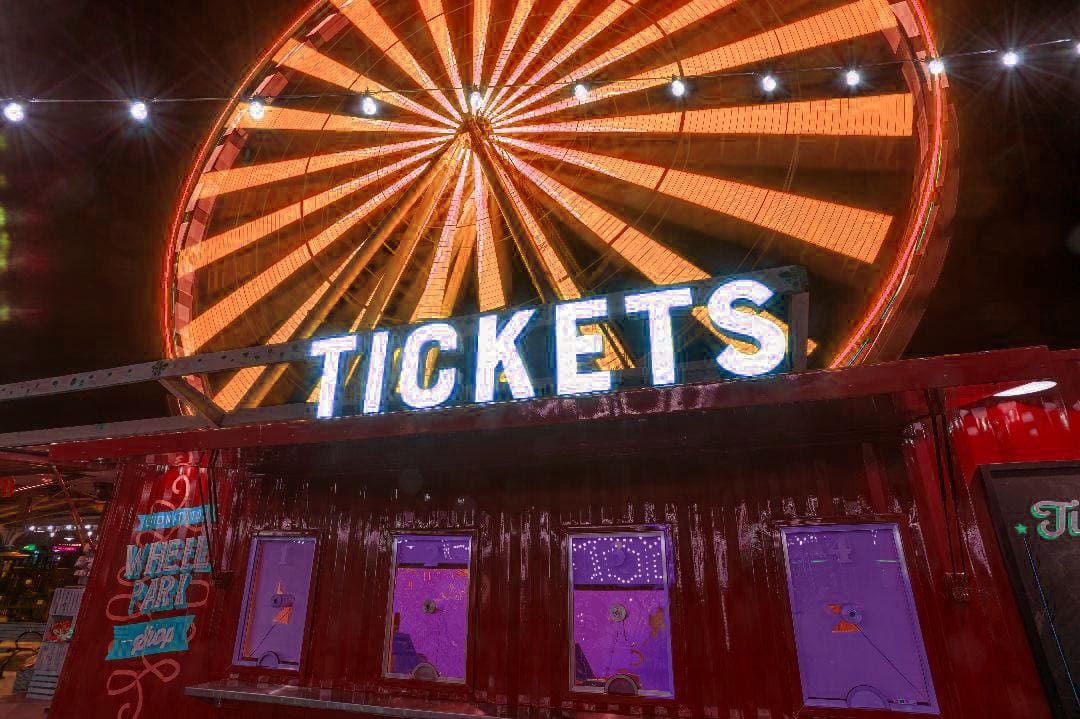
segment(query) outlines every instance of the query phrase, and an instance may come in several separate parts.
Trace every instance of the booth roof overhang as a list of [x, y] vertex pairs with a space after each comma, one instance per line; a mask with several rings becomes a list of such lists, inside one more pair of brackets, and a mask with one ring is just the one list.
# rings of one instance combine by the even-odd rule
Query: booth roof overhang
[[[1080, 361], [1080, 350], [1052, 352], [1044, 346], [882, 363], [843, 369], [801, 372], [754, 379], [623, 390], [608, 394], [559, 397], [383, 415], [316, 419], [314, 403], [229, 412], [213, 421], [200, 415], [0, 435], [0, 447], [20, 452], [32, 451], [35, 462], [80, 463], [176, 452], [346, 442], [368, 446], [374, 462], [416, 461], [424, 453], [444, 453], [450, 448], [461, 457], [485, 453], [494, 459], [502, 452], [509, 461], [531, 460], [516, 450], [524, 444], [511, 440], [528, 435], [528, 447], [541, 458], [553, 449], [566, 449], [587, 428], [590, 448], [619, 453], [667, 448], [676, 439], [687, 446], [706, 442], [713, 448], [819, 443], [834, 438], [898, 430], [938, 409], [960, 408], [994, 399], [995, 393], [1032, 381], [1053, 380], [1066, 398], [1076, 394], [1069, 366]], [[0, 386], [0, 401], [18, 399], [6, 394]]]

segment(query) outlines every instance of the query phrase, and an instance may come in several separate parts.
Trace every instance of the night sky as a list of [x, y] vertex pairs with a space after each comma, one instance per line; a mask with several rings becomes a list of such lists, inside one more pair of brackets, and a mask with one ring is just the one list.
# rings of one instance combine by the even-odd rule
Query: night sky
[[[211, 102], [153, 106], [153, 123], [143, 128], [128, 121], [124, 105], [29, 105], [30, 118], [20, 128], [3, 128], [0, 194], [10, 240], [5, 267], [0, 256], [0, 383], [160, 358], [160, 282], [164, 243], [177, 194], [196, 150], [222, 104]], [[1043, 344], [1056, 348], [1080, 347], [1080, 55], [1073, 43], [1031, 53], [1020, 70], [1007, 75], [992, 56], [974, 56], [950, 63], [951, 97], [960, 119], [960, 198], [944, 272], [907, 354], [921, 356]], [[80, 98], [229, 95], [248, 65], [306, 5], [306, 0], [185, 0], [179, 4], [124, 0], [14, 0], [0, 10], [0, 96]], [[930, 4], [944, 54], [1080, 36], [1080, 8], [1074, 0], [942, 0]], [[157, 415], [165, 411], [164, 393], [154, 386], [124, 391], [107, 415], [85, 399], [36, 410], [34, 423], [59, 424], [52, 411], [64, 411], [63, 423]], [[27, 428], [28, 416], [6, 404], [0, 411], [0, 428]]]

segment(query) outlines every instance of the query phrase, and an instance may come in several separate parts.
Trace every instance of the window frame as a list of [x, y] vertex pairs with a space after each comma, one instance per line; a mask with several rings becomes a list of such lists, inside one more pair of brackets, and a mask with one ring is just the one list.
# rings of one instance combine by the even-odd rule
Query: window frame
[[[457, 687], [472, 688], [474, 672], [473, 661], [476, 637], [475, 629], [478, 624], [476, 620], [478, 583], [476, 579], [477, 573], [477, 531], [470, 529], [451, 528], [445, 530], [437, 529], [414, 529], [398, 528], [388, 532], [390, 539], [390, 559], [382, 649], [379, 656], [378, 677], [380, 681], [391, 683], [396, 686], [410, 685], [428, 687]], [[465, 669], [463, 678], [438, 678], [434, 680], [419, 679], [409, 674], [395, 674], [388, 671], [392, 640], [392, 629], [397, 563], [397, 541], [402, 536], [423, 537], [467, 537], [469, 541], [468, 584], [467, 595], [465, 645]]]
[[[261, 530], [249, 534], [244, 558], [245, 572], [244, 589], [240, 601], [235, 628], [233, 645], [229, 663], [232, 670], [243, 673], [292, 679], [307, 677], [308, 659], [315, 632], [313, 620], [317, 594], [318, 579], [322, 541], [317, 530], [291, 531]], [[261, 540], [287, 540], [289, 539], [309, 539], [315, 542], [308, 587], [308, 601], [304, 617], [304, 628], [299, 661], [296, 668], [267, 667], [256, 664], [239, 663], [242, 634], [247, 623], [248, 605], [252, 590], [252, 574], [256, 543]]]
[[[677, 702], [679, 693], [676, 686], [674, 608], [676, 598], [674, 590], [677, 579], [677, 571], [674, 565], [674, 546], [669, 525], [650, 525], [644, 526], [582, 527], [567, 527], [564, 534], [565, 548], [562, 553], [566, 562], [566, 616], [567, 620], [566, 639], [563, 656], [567, 663], [567, 690], [570, 696], [579, 700], [586, 696], [607, 697], [609, 701], [628, 704], [643, 703], [651, 705]], [[653, 536], [660, 538], [664, 586], [667, 593], [667, 611], [669, 628], [668, 653], [672, 688], [670, 692], [651, 690], [640, 691], [634, 694], [611, 694], [605, 688], [576, 686], [576, 676], [574, 626], [573, 540], [594, 537], [609, 537], [618, 535]]]
[[[918, 557], [910, 527], [904, 515], [883, 513], [862, 516], [804, 519], [770, 523], [774, 542], [775, 556], [784, 579], [784, 588], [779, 594], [777, 605], [782, 611], [783, 628], [788, 632], [789, 684], [796, 716], [803, 717], [830, 716], [860, 718], [880, 715], [926, 717], [939, 717], [943, 715], [946, 699], [940, 695], [935, 677], [940, 675], [939, 658], [936, 652], [941, 644], [939, 616], [935, 607], [928, 602], [927, 593], [931, 591], [922, 572], [913, 572]], [[927, 672], [934, 698], [933, 711], [921, 713], [895, 712], [890, 710], [832, 707], [806, 703], [796, 636], [795, 617], [791, 601], [789, 560], [784, 530], [810, 531], [833, 528], [884, 527], [891, 525], [903, 575], [907, 580], [922, 648], [922, 658]]]

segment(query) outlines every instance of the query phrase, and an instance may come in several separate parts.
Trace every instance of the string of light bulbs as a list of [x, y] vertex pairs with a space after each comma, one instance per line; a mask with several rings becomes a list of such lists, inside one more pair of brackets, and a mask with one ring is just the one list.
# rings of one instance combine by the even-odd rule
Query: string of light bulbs
[[[1075, 38], [1063, 38], [1003, 49], [995, 48], [954, 53], [921, 60], [903, 59], [849, 66], [832, 65], [778, 70], [763, 74], [759, 71], [737, 71], [681, 77], [636, 77], [632, 79], [593, 80], [589, 83], [574, 80], [544, 83], [504, 83], [491, 86], [490, 90], [527, 88], [572, 87], [573, 96], [582, 103], [588, 99], [591, 87], [610, 86], [625, 82], [670, 81], [669, 90], [674, 97], [683, 98], [689, 91], [689, 82], [696, 79], [757, 78], [760, 89], [768, 96], [782, 89], [782, 77], [808, 73], [840, 72], [844, 83], [853, 90], [863, 84], [865, 71], [907, 63], [924, 65], [931, 77], [944, 74], [951, 62], [966, 57], [997, 56], [1002, 67], [1011, 71], [1021, 66], [1030, 51], [1048, 47], [1070, 44], [1074, 47], [1076, 57], [1080, 59], [1080, 41]], [[216, 103], [232, 101], [233, 96], [202, 95], [186, 97], [156, 97], [141, 99], [107, 98], [30, 98], [10, 97], [1, 99], [3, 118], [10, 124], [19, 124], [28, 118], [27, 105], [71, 104], [126, 105], [130, 119], [140, 123], [146, 123], [151, 117], [150, 106], [177, 103]], [[262, 120], [269, 101], [316, 99], [331, 97], [360, 97], [360, 112], [368, 117], [379, 113], [378, 95], [383, 94], [403, 95], [441, 91], [467, 91], [470, 109], [477, 113], [483, 100], [482, 86], [447, 86], [370, 90], [358, 94], [354, 92], [300, 93], [275, 95], [271, 98], [256, 96], [247, 97], [249, 116], [256, 121]]]

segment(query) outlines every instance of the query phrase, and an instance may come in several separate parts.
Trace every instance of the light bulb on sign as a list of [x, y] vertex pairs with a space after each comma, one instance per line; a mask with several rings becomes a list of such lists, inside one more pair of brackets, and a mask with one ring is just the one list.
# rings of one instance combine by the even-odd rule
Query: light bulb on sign
[[862, 79], [860, 72], [857, 70], [853, 69], [846, 72], [845, 77], [845, 81], [848, 86], [852, 88], [856, 87], [861, 83]]
[[361, 101], [361, 112], [368, 117], [376, 115], [378, 111], [378, 107], [376, 102], [373, 97], [369, 95], [365, 95]]
[[574, 96], [579, 102], [584, 102], [587, 100], [589, 92], [587, 86], [581, 83], [575, 85], [573, 90]]
[[767, 93], [773, 93], [778, 87], [778, 81], [773, 75], [767, 75], [761, 79], [761, 88]]
[[945, 64], [940, 58], [933, 58], [928, 64], [928, 69], [931, 75], [941, 75], [945, 70]]
[[681, 97], [685, 96], [687, 89], [685, 82], [679, 78], [674, 78], [671, 83], [670, 87], [672, 95], [676, 97]]
[[1021, 56], [1016, 50], [1009, 50], [1003, 54], [1001, 61], [1006, 68], [1013, 68], [1019, 65], [1021, 61]]

